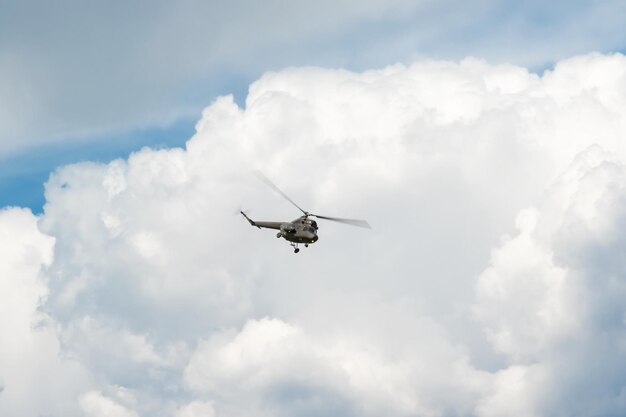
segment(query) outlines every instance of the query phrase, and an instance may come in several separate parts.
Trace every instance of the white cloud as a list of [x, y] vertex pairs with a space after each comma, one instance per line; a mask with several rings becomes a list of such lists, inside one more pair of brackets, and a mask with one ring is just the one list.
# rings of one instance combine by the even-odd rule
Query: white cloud
[[[490, 266], [479, 278], [476, 309], [479, 317], [485, 322], [494, 346], [508, 356], [511, 365], [502, 375], [510, 373], [521, 387], [534, 387], [534, 395], [529, 400], [537, 403], [536, 416], [580, 412], [584, 415], [617, 415], [624, 411], [624, 388], [626, 384], [622, 363], [626, 354], [623, 335], [626, 313], [623, 302], [626, 295], [623, 224], [626, 217], [626, 166], [613, 155], [594, 146], [581, 153], [548, 191], [538, 209], [523, 212], [518, 221], [519, 233], [493, 253]], [[486, 415], [500, 415], [489, 407], [485, 411]]]
[[0, 267], [0, 326], [0, 414], [24, 417], [33, 417], [46, 414], [75, 416], [74, 399], [85, 383], [89, 383], [88, 375], [79, 363], [63, 356], [58, 337], [57, 326], [52, 318], [38, 310], [49, 293], [42, 270], [52, 262], [52, 250], [55, 240], [37, 230], [37, 219], [26, 209], [3, 209], [0, 213], [0, 251], [2, 258]]
[[479, 401], [475, 411], [476, 415], [482, 417], [508, 416], [515, 417], [532, 417], [546, 415], [540, 408], [538, 399], [544, 396], [545, 381], [542, 368], [538, 365], [526, 366], [514, 365], [495, 373], [491, 388], [491, 392]]
[[[550, 249], [533, 238], [537, 214], [536, 210], [530, 209], [519, 214], [517, 225], [521, 233], [506, 243], [492, 254], [491, 267], [481, 275], [477, 291], [478, 299], [477, 316], [493, 318], [494, 328], [490, 330], [490, 338], [497, 349], [517, 359], [533, 358], [555, 348], [554, 344], [562, 342], [561, 337], [575, 331], [580, 318], [576, 307], [580, 305], [575, 292], [568, 283], [567, 270], [555, 263], [554, 255]], [[525, 300], [512, 305], [511, 300]]]
[[[108, 164], [83, 163], [59, 168], [46, 185], [47, 204], [36, 229], [30, 215], [31, 234], [41, 240], [42, 254], [29, 264], [38, 278], [29, 289], [29, 314], [45, 310], [54, 326], [55, 351], [69, 355], [99, 381], [73, 393], [74, 406], [95, 415], [105, 408], [122, 415], [311, 415], [413, 415], [542, 416], [558, 414], [558, 410], [584, 410], [583, 415], [619, 415], [624, 409], [622, 368], [623, 337], [623, 203], [626, 120], [625, 56], [592, 54], [563, 61], [542, 78], [512, 64], [494, 66], [472, 58], [460, 62], [422, 61], [359, 73], [311, 68], [293, 68], [263, 76], [251, 86], [245, 109], [237, 106], [231, 97], [221, 97], [206, 109], [185, 149], [143, 150]], [[250, 227], [235, 211], [240, 206], [251, 209], [250, 216], [264, 220], [294, 219], [299, 212], [250, 175], [251, 169], [261, 169], [303, 207], [315, 213], [368, 219], [371, 231], [320, 221], [320, 241], [296, 255], [271, 232]], [[19, 228], [8, 233], [7, 243], [24, 233]]]
[[414, 323], [421, 327], [422, 346], [415, 345], [411, 356], [392, 356], [380, 351], [380, 343], [357, 343], [348, 336], [335, 340], [305, 333], [302, 328], [274, 319], [266, 319], [248, 321], [239, 333], [226, 332], [214, 335], [209, 341], [201, 341], [185, 372], [185, 380], [193, 390], [210, 394], [219, 400], [224, 409], [247, 407], [249, 411], [266, 410], [267, 415], [300, 415], [308, 413], [344, 415], [437, 415], [442, 411], [464, 414], [469, 412], [486, 375], [471, 368], [463, 354], [437, 337], [436, 326]]
[[106, 374], [123, 376], [127, 374], [129, 369], [134, 366], [147, 366], [157, 368], [166, 368], [170, 365], [167, 358], [155, 351], [154, 346], [147, 340], [146, 335], [135, 334], [125, 329], [119, 330], [106, 325], [88, 315], [71, 323], [64, 334], [63, 342], [73, 354], [79, 357], [82, 363], [89, 363], [92, 371], [97, 370]]
[[89, 391], [80, 397], [79, 402], [81, 409], [86, 417], [138, 417], [138, 414], [134, 411], [97, 391]]
[[207, 402], [194, 401], [180, 408], [176, 413], [174, 417], [215, 417], [215, 411], [211, 403]]

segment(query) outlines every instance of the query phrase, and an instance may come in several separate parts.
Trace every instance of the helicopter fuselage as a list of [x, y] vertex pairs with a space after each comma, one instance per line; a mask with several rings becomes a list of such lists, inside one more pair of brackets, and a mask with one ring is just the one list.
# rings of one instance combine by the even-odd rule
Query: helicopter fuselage
[[315, 243], [318, 239], [316, 222], [309, 219], [303, 216], [291, 222], [281, 224], [277, 237], [281, 237], [290, 242], [309, 244]]
[[243, 212], [241, 213], [251, 225], [260, 229], [263, 228], [274, 229], [278, 230], [276, 237], [284, 239], [295, 244], [303, 243], [305, 246], [314, 243], [318, 240], [317, 230], [318, 230], [317, 222], [309, 218], [305, 215], [298, 218], [290, 222], [255, 221], [251, 219]]

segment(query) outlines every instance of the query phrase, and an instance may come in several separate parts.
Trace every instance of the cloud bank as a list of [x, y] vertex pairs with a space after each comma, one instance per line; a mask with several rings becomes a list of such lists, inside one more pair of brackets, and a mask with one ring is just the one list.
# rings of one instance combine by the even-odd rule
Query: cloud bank
[[[622, 55], [589, 54], [562, 61], [541, 77], [514, 65], [490, 65], [474, 58], [456, 62], [423, 60], [359, 73], [315, 68], [293, 68], [266, 74], [251, 85], [244, 109], [227, 95], [206, 108], [186, 149], [143, 150], [108, 164], [83, 163], [59, 168], [46, 184], [46, 207], [40, 218], [15, 207], [0, 212], [0, 246], [6, 256], [0, 275], [3, 316], [15, 318], [1, 325], [0, 372], [0, 412], [7, 415], [122, 416], [301, 416], [308, 415], [369, 416], [495, 416], [622, 415], [626, 409], [625, 326], [626, 149], [626, 58]], [[254, 229], [234, 214], [241, 205], [259, 220], [285, 220], [297, 217], [296, 210], [249, 174], [260, 168], [303, 207], [315, 213], [368, 219], [372, 231], [320, 222], [320, 241], [296, 255], [270, 232]]]

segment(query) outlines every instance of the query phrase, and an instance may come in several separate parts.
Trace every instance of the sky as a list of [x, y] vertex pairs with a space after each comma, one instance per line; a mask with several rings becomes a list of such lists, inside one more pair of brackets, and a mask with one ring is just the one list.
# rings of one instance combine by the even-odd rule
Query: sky
[[[626, 145], [626, 5], [619, 1], [539, 3], [431, 1], [249, 2], [61, 2], [0, 2], [0, 317], [0, 414], [13, 416], [158, 417], [319, 416], [622, 416], [626, 411]], [[297, 254], [271, 231], [254, 229], [237, 213], [241, 207], [257, 220], [291, 220], [300, 212], [251, 174], [261, 170], [303, 208], [323, 215], [367, 219], [372, 230], [320, 221], [319, 241]]]

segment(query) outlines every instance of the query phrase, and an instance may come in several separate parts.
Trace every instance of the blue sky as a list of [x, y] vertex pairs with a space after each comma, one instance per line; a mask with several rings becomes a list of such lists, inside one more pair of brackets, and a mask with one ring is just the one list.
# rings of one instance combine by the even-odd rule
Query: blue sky
[[398, 62], [408, 64], [417, 58], [460, 59], [471, 54], [493, 63], [510, 62], [541, 72], [561, 58], [591, 51], [609, 52], [623, 51], [626, 46], [623, 24], [626, 13], [623, 1], [578, 2], [525, 2], [479, 1], [471, 3], [450, 0], [441, 2], [323, 2], [314, 7], [296, 3], [268, 2], [261, 9], [256, 2], [241, 1], [229, 3], [184, 1], [85, 4], [75, 0], [55, 4], [35, 1], [3, 2], [0, 6], [0, 64], [4, 70], [0, 76], [0, 205], [28, 206], [39, 213], [43, 199], [41, 184], [58, 165], [85, 160], [104, 161], [124, 156], [144, 146], [182, 146], [189, 138], [202, 109], [220, 95], [232, 93], [243, 106], [248, 85], [266, 71], [301, 65], [358, 70], [378, 68]]
[[184, 147], [185, 143], [194, 133], [195, 120], [181, 119], [166, 128], [158, 127], [150, 127], [134, 129], [122, 132], [70, 141], [61, 145], [54, 143], [39, 146], [33, 149], [5, 157], [2, 167], [2, 175], [0, 179], [0, 206], [12, 206], [29, 207], [36, 213], [40, 213], [45, 202], [44, 191], [44, 185], [53, 169], [66, 164], [88, 161], [101, 162], [108, 162], [117, 158], [126, 158], [132, 151], [137, 151], [146, 146], [158, 148]]

